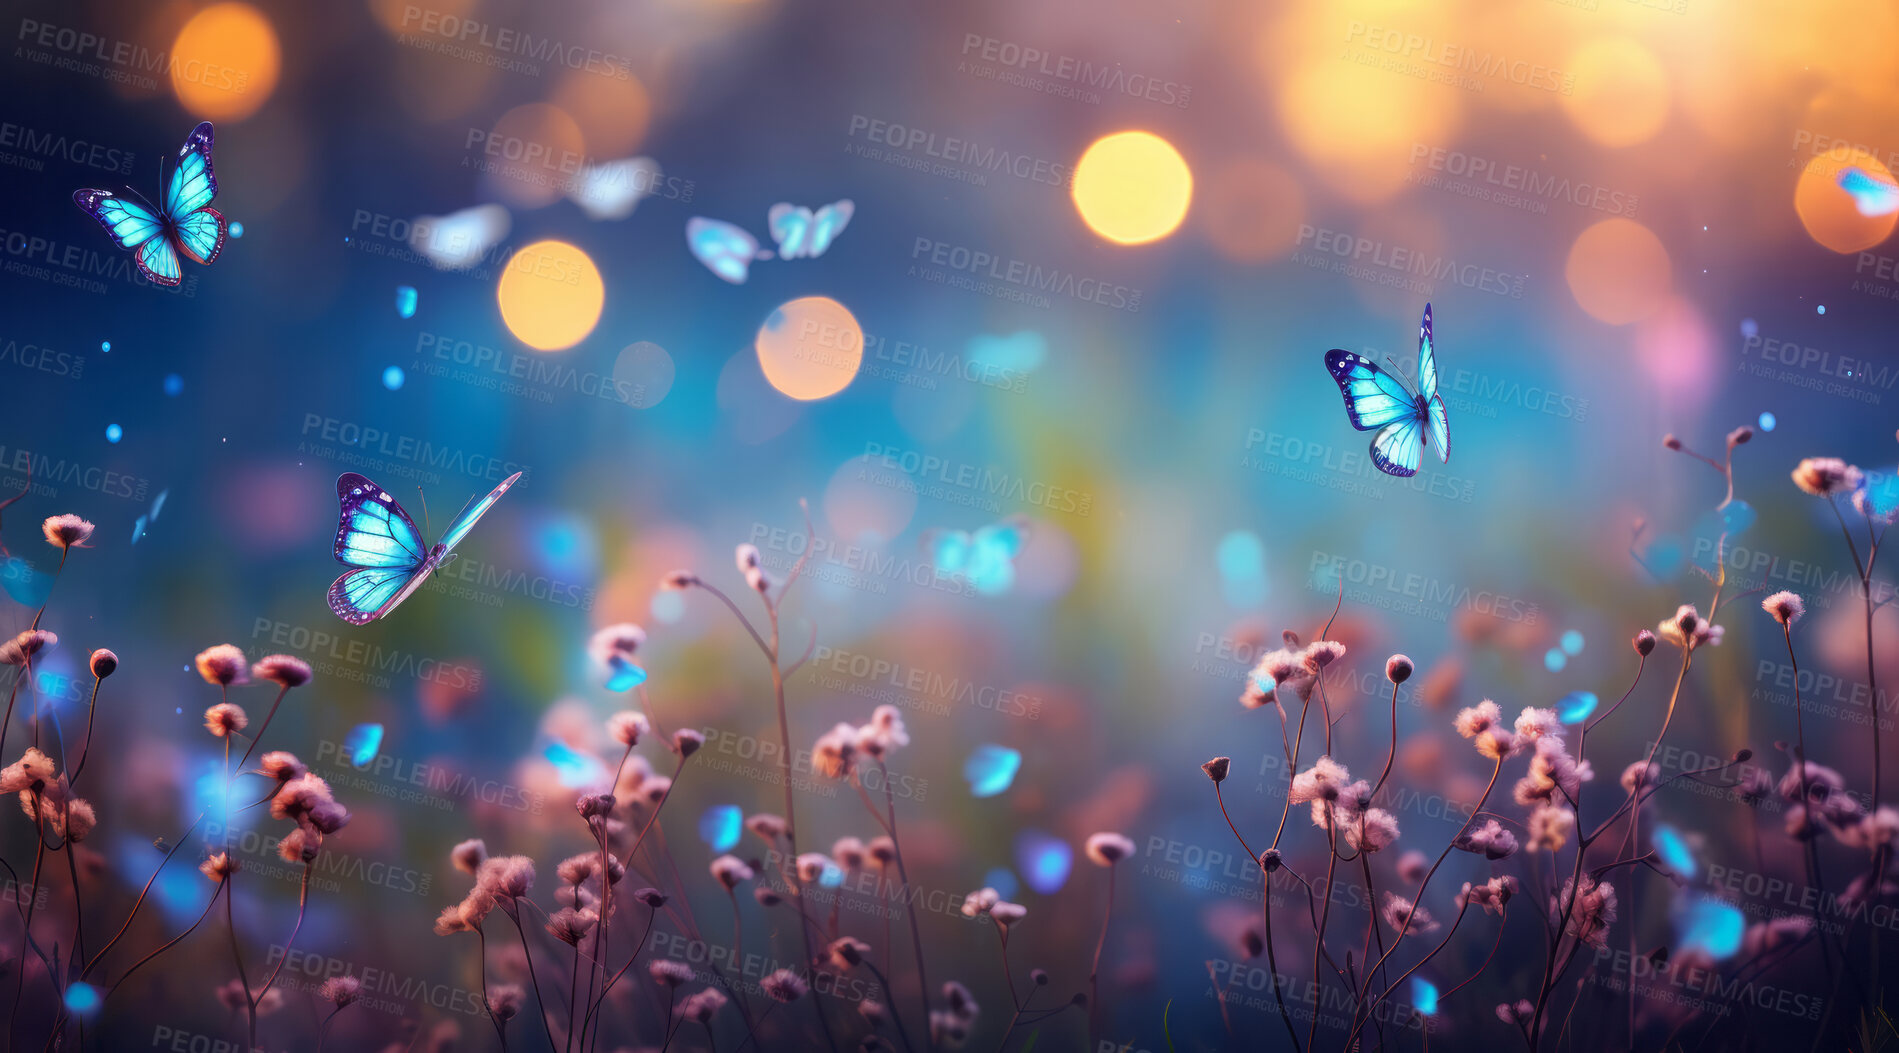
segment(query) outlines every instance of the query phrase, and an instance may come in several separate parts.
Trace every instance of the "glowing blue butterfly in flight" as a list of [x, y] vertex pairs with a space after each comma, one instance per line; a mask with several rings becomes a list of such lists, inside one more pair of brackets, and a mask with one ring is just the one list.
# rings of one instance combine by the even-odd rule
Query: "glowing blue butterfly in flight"
[[951, 530], [934, 530], [926, 533], [923, 542], [939, 577], [961, 576], [986, 596], [1006, 593], [1015, 581], [1014, 559], [1020, 553], [1028, 528], [1027, 520], [1021, 517], [1011, 517], [1002, 521], [980, 528], [973, 533]]
[[179, 163], [167, 183], [161, 169], [162, 207], [156, 208], [128, 187], [125, 192], [139, 199], [135, 202], [112, 190], [84, 189], [74, 192], [74, 203], [100, 223], [119, 246], [132, 251], [139, 270], [153, 284], [176, 287], [182, 281], [180, 254], [207, 265], [214, 261], [225, 243], [228, 225], [220, 213], [209, 207], [218, 190], [211, 159], [214, 129], [209, 121], [198, 124], [179, 151]]
[[1888, 180], [1882, 180], [1857, 167], [1848, 166], [1839, 173], [1838, 184], [1853, 197], [1856, 207], [1863, 216], [1883, 216], [1899, 210], [1899, 186]]
[[148, 526], [156, 521], [168, 495], [168, 488], [155, 497], [148, 515], [141, 515], [135, 520], [132, 543], [136, 544], [145, 534]]
[[1325, 354], [1326, 368], [1341, 390], [1351, 424], [1360, 431], [1377, 430], [1370, 447], [1373, 462], [1383, 473], [1408, 478], [1418, 471], [1427, 428], [1442, 462], [1448, 463], [1449, 441], [1445, 403], [1439, 393], [1433, 345], [1431, 306], [1425, 305], [1419, 333], [1418, 389], [1414, 393], [1403, 380], [1354, 352], [1334, 348]]
[[351, 763], [358, 768], [366, 767], [376, 758], [384, 738], [384, 726], [378, 723], [366, 723], [355, 726], [345, 737], [344, 749]]
[[359, 473], [346, 473], [337, 478], [340, 518], [334, 549], [335, 559], [351, 568], [333, 582], [328, 594], [329, 606], [339, 617], [358, 626], [384, 616], [409, 597], [433, 571], [453, 560], [452, 550], [522, 474], [518, 471], [462, 512], [434, 547], [426, 547], [412, 519], [388, 493]]
[[[814, 210], [779, 202], [768, 211], [769, 230], [778, 247], [777, 257], [782, 259], [815, 258], [822, 255], [843, 231], [854, 214], [854, 204], [847, 198]], [[694, 257], [720, 278], [732, 284], [742, 284], [747, 280], [752, 262], [774, 258], [770, 250], [762, 250], [756, 237], [736, 224], [702, 217], [689, 218], [686, 231], [688, 246]]]

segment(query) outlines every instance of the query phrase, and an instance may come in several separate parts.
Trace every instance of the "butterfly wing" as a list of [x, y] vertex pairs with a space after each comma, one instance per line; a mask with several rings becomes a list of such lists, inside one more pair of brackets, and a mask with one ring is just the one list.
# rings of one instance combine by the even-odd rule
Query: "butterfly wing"
[[730, 223], [699, 217], [693, 217], [687, 222], [686, 235], [689, 249], [695, 257], [715, 275], [732, 284], [742, 284], [747, 280], [750, 264], [759, 257], [758, 241], [748, 232]]
[[1418, 400], [1427, 403], [1438, 395], [1438, 374], [1435, 362], [1431, 305], [1426, 303], [1420, 325], [1418, 373]]
[[814, 216], [811, 209], [779, 202], [768, 211], [768, 226], [771, 236], [778, 247], [778, 258], [790, 260], [818, 253], [811, 251]]
[[1838, 177], [1838, 184], [1853, 197], [1858, 211], [1864, 216], [1882, 216], [1899, 210], [1899, 185], [1877, 178], [1855, 166], [1849, 166], [1841, 171]]
[[203, 122], [196, 127], [179, 151], [178, 162], [164, 191], [162, 205], [172, 223], [178, 250], [201, 264], [209, 264], [216, 258], [225, 243], [227, 226], [221, 214], [209, 207], [218, 192], [212, 161], [213, 130], [211, 122]]
[[832, 243], [843, 231], [854, 214], [854, 203], [846, 199], [822, 207], [814, 214], [807, 255], [813, 258], [822, 256]]
[[1448, 423], [1445, 403], [1442, 396], [1433, 396], [1427, 406], [1431, 441], [1438, 451], [1441, 463], [1448, 463], [1450, 444], [1448, 432]]
[[390, 610], [418, 586], [424, 574], [411, 567], [358, 567], [344, 573], [334, 581], [328, 592], [328, 602], [334, 613], [351, 624], [364, 625]]
[[107, 190], [83, 189], [74, 193], [75, 204], [101, 224], [119, 247], [134, 251], [135, 261], [143, 275], [155, 284], [173, 286], [180, 284], [181, 276], [177, 256], [164, 232], [164, 221], [159, 215], [144, 205]]
[[1362, 356], [1350, 351], [1333, 349], [1325, 355], [1326, 368], [1341, 390], [1352, 426], [1361, 431], [1379, 429], [1398, 421], [1417, 417], [1422, 409], [1419, 399], [1395, 377]]
[[1381, 471], [1394, 476], [1408, 477], [1416, 474], [1420, 466], [1423, 441], [1423, 420], [1417, 414], [1385, 426], [1373, 438], [1369, 449], [1374, 463]]
[[567, 196], [584, 210], [590, 218], [597, 220], [622, 219], [632, 214], [640, 200], [658, 186], [661, 174], [658, 164], [647, 157], [635, 157], [598, 165], [586, 165], [581, 168]]
[[522, 473], [516, 472], [503, 481], [485, 496], [464, 511], [450, 526], [440, 541], [438, 546], [444, 554], [450, 552], [472, 529], [476, 523], [520, 477]]
[[177, 221], [175, 227], [178, 249], [195, 261], [201, 264], [209, 264], [215, 260], [225, 243], [228, 230], [224, 217], [214, 209], [203, 208]]
[[337, 561], [353, 567], [418, 569], [426, 560], [428, 551], [413, 521], [396, 501], [376, 484], [358, 473], [344, 473], [336, 480], [341, 514], [333, 552]]

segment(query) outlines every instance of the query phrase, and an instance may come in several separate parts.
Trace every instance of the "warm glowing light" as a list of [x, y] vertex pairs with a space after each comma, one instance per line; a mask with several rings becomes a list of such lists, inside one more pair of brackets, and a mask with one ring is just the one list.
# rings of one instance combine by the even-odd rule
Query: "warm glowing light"
[[510, 203], [530, 208], [545, 206], [560, 198], [587, 158], [587, 141], [575, 119], [559, 107], [541, 102], [516, 107], [504, 113], [489, 131], [469, 144], [470, 165], [478, 164], [485, 175], [487, 184]]
[[604, 304], [604, 286], [597, 267], [582, 249], [559, 240], [543, 240], [524, 247], [511, 256], [498, 282], [497, 297], [502, 316], [510, 331], [521, 341], [538, 350], [558, 350], [570, 347], [587, 337], [598, 321]]
[[1328, 188], [1362, 201], [1383, 201], [1404, 189], [1417, 144], [1447, 141], [1461, 120], [1461, 101], [1452, 93], [1395, 72], [1329, 57], [1304, 62], [1287, 71], [1276, 94], [1281, 121], [1295, 148], [1326, 172]]
[[602, 76], [590, 70], [569, 70], [552, 101], [576, 121], [585, 139], [585, 152], [596, 162], [610, 161], [632, 154], [645, 137], [652, 114], [652, 105], [644, 85], [629, 75], [623, 79], [613, 76]]
[[1640, 223], [1624, 218], [1611, 218], [1586, 229], [1572, 245], [1565, 268], [1565, 278], [1578, 304], [1590, 315], [1609, 324], [1625, 325], [1648, 317], [1661, 308], [1671, 295], [1672, 279], [1669, 254], [1657, 236]]
[[1667, 119], [1670, 91], [1666, 73], [1655, 55], [1636, 41], [1619, 38], [1601, 38], [1584, 43], [1569, 59], [1570, 72], [1575, 78], [1573, 91], [1561, 98], [1570, 119], [1589, 137], [1609, 147], [1624, 147], [1647, 141], [1660, 131]]
[[791, 300], [772, 312], [758, 331], [755, 346], [761, 370], [774, 389], [792, 398], [806, 401], [824, 398], [846, 389], [857, 374], [863, 354], [863, 333], [851, 313], [838, 302], [827, 297], [815, 296]]
[[1089, 147], [1076, 166], [1071, 196], [1087, 225], [1104, 238], [1122, 244], [1144, 244], [1170, 235], [1184, 219], [1192, 197], [1193, 181], [1191, 170], [1176, 149], [1164, 139], [1144, 131], [1130, 131], [1104, 136]]
[[1795, 209], [1806, 231], [1816, 242], [1837, 253], [1856, 253], [1884, 241], [1893, 231], [1899, 212], [1868, 216], [1862, 213], [1852, 197], [1839, 183], [1840, 173], [1853, 166], [1875, 181], [1892, 185], [1895, 177], [1879, 159], [1857, 147], [1838, 147], [1814, 157], [1808, 161], [1798, 181], [1794, 196]]
[[1301, 225], [1305, 218], [1305, 194], [1299, 182], [1285, 169], [1260, 159], [1242, 159], [1215, 169], [1206, 184], [1198, 221], [1208, 240], [1227, 258], [1240, 263], [1260, 263], [1290, 254], [1296, 246]]
[[268, 20], [258, 10], [246, 3], [217, 3], [198, 12], [181, 29], [172, 46], [170, 61], [171, 84], [182, 106], [204, 119], [238, 121], [257, 111], [270, 97], [279, 76], [280, 50], [277, 35]]

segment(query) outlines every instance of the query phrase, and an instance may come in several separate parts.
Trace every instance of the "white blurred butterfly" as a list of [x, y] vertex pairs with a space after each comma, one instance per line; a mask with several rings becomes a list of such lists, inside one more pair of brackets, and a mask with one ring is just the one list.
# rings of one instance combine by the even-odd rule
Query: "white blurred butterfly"
[[[768, 211], [768, 229], [778, 248], [776, 256], [782, 259], [815, 258], [824, 254], [849, 223], [854, 213], [854, 203], [846, 198], [815, 210], [780, 202]], [[732, 223], [700, 217], [691, 217], [686, 230], [688, 246], [694, 257], [720, 278], [732, 284], [744, 284], [752, 262], [774, 258], [774, 252], [762, 249], [753, 234]]]
[[438, 268], [449, 270], [465, 270], [481, 262], [488, 252], [506, 236], [511, 226], [511, 218], [506, 208], [496, 204], [488, 204], [459, 211], [447, 216], [420, 216], [413, 221], [410, 242], [411, 248], [425, 256]]
[[594, 220], [622, 219], [632, 214], [641, 198], [650, 195], [659, 183], [661, 172], [657, 163], [645, 156], [581, 167], [566, 195]]

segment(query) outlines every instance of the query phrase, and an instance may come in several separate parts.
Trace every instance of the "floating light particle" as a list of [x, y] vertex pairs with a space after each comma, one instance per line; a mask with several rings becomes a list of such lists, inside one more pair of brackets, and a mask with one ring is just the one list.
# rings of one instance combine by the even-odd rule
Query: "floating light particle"
[[1770, 432], [1776, 427], [1777, 421], [1775, 416], [1772, 412], [1764, 411], [1759, 415], [1758, 421], [1758, 425], [1761, 431]]
[[174, 373], [166, 376], [163, 382], [163, 389], [166, 395], [175, 397], [181, 393], [185, 384], [181, 375]]
[[1560, 646], [1567, 655], [1574, 656], [1580, 654], [1584, 647], [1585, 642], [1583, 634], [1576, 630], [1568, 630], [1563, 633], [1560, 639]]
[[1549, 671], [1554, 672], [1562, 670], [1567, 665], [1567, 655], [1559, 648], [1551, 648], [1545, 653], [1544, 662], [1546, 667]]
[[384, 726], [378, 723], [366, 723], [355, 726], [345, 738], [344, 747], [352, 764], [359, 768], [365, 767], [375, 759], [380, 749], [384, 736]]
[[390, 365], [383, 371], [382, 382], [386, 389], [393, 391], [401, 389], [406, 381], [406, 373], [400, 366]]
[[122, 439], [123, 433], [122, 427], [116, 423], [112, 423], [107, 426], [105, 433], [108, 442], [116, 444]]
[[396, 288], [396, 308], [399, 316], [404, 319], [412, 318], [416, 312], [419, 298], [418, 292], [414, 287], [403, 285]]
[[1015, 841], [1017, 868], [1031, 889], [1045, 895], [1053, 894], [1064, 886], [1072, 868], [1073, 854], [1071, 846], [1065, 841], [1038, 830], [1024, 830]]
[[100, 346], [102, 353], [110, 353], [112, 346], [109, 340], [107, 341], [102, 341]]
[[1434, 1016], [1438, 1009], [1439, 991], [1436, 985], [1422, 977], [1414, 976], [1412, 980], [1412, 1004], [1421, 1015]]
[[68, 986], [64, 995], [64, 1002], [68, 1010], [77, 1015], [88, 1015], [99, 1009], [102, 1003], [102, 997], [96, 988], [84, 981], [75, 981]]
[[244, 231], [244, 226], [242, 222], [234, 221], [230, 223], [228, 228], [230, 237], [235, 238], [239, 238], [243, 237]]
[[1599, 703], [1598, 696], [1591, 692], [1583, 691], [1574, 691], [1565, 695], [1558, 701], [1556, 706], [1559, 719], [1566, 723], [1579, 723], [1594, 713]]

